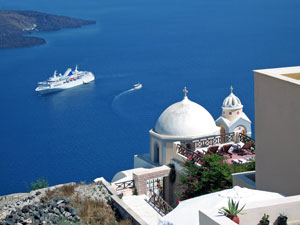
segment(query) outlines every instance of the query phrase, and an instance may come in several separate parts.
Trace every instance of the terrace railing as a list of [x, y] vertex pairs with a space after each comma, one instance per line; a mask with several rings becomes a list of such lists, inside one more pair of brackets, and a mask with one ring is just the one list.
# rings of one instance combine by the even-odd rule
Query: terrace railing
[[149, 200], [157, 209], [165, 215], [174, 209], [164, 200], [164, 199], [154, 192], [153, 191]]
[[[241, 133], [237, 134], [240, 136], [236, 137], [236, 133], [233, 132], [219, 135], [215, 135], [204, 137], [199, 139], [193, 140], [194, 145], [195, 143], [195, 148], [199, 148], [212, 146], [214, 145], [223, 144], [231, 142], [235, 142], [235, 138], [239, 138], [240, 141], [244, 143], [250, 142], [254, 143], [251, 148], [254, 153], [255, 147], [255, 140], [252, 138], [248, 136]], [[179, 144], [177, 146], [177, 153], [189, 159], [191, 159], [195, 162], [201, 165], [202, 165], [202, 161], [203, 155], [197, 151], [193, 151], [183, 145]]]
[[214, 135], [201, 138], [193, 141], [195, 143], [195, 147], [197, 148], [206, 147], [213, 145], [221, 144], [230, 142], [234, 142], [234, 138], [235, 136], [234, 132], [230, 132], [232, 133], [227, 133], [219, 135]]
[[201, 157], [200, 153], [196, 153], [195, 151], [190, 150], [182, 145], [178, 144], [177, 147], [177, 153], [186, 157], [187, 158], [192, 158], [194, 162], [200, 163], [201, 161], [202, 155]]
[[252, 138], [244, 134], [240, 133], [239, 132], [239, 137], [240, 141], [244, 143], [249, 142], [254, 142], [255, 144], [255, 140]]
[[134, 180], [131, 180], [127, 181], [115, 183], [116, 189], [116, 191], [122, 190], [126, 189], [133, 188], [135, 187]]

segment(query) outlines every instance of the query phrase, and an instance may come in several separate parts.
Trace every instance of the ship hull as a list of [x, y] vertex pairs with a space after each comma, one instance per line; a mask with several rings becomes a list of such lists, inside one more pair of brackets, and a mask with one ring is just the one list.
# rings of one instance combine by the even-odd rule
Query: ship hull
[[62, 91], [66, 89], [58, 88], [50, 88], [48, 89], [39, 89], [41, 90], [36, 89], [36, 93], [37, 92], [40, 94], [46, 94]]
[[90, 72], [88, 73], [79, 79], [77, 79], [71, 80], [62, 84], [57, 84], [56, 86], [40, 88], [41, 87], [38, 87], [34, 90], [40, 94], [45, 94], [62, 91], [67, 89], [75, 87], [83, 84], [87, 84], [93, 81], [94, 81], [95, 78], [94, 75]]

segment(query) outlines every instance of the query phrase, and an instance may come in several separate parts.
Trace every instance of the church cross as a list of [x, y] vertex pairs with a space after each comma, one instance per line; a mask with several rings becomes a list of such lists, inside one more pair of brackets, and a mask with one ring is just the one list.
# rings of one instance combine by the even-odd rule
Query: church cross
[[187, 96], [188, 91], [186, 87], [185, 86], [183, 90], [184, 94], [184, 97], [188, 97]]
[[230, 86], [231, 94], [233, 92], [233, 88], [234, 87]]

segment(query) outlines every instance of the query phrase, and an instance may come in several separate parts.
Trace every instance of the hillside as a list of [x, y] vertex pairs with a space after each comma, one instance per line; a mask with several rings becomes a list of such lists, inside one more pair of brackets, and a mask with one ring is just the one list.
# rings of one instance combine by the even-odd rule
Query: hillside
[[49, 14], [32, 11], [22, 11], [0, 10], [0, 48], [11, 48], [28, 47], [43, 44], [47, 42], [41, 38], [29, 36], [23, 36], [26, 34], [30, 34], [34, 32], [41, 31], [51, 31], [58, 30], [66, 28], [72, 28], [81, 27], [82, 25], [93, 24], [96, 22], [92, 21], [72, 18], [64, 16], [51, 15]]

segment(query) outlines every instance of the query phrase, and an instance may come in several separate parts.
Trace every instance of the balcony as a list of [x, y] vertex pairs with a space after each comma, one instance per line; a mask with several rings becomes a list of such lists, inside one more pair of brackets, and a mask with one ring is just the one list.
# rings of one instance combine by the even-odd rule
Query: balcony
[[[202, 159], [205, 155], [210, 154], [217, 154], [223, 157], [226, 162], [230, 164], [236, 163], [237, 164], [241, 164], [248, 163], [255, 159], [255, 143], [254, 139], [243, 134], [227, 133], [227, 134], [204, 137], [198, 140], [194, 140], [192, 145], [182, 143], [177, 145], [177, 154], [184, 159], [189, 159], [193, 160], [197, 164], [202, 165]], [[190, 148], [186, 147], [190, 145]]]

